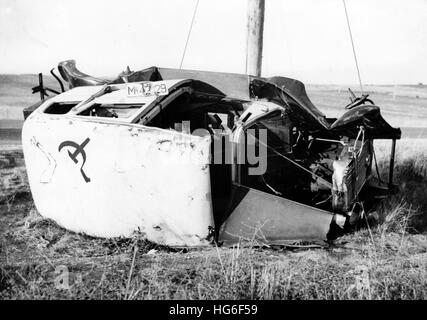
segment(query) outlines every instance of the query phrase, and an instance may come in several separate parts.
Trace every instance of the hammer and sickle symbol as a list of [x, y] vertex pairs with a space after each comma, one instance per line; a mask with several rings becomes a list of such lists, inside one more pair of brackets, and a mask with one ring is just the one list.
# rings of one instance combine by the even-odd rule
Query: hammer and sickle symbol
[[80, 145], [75, 142], [71, 141], [65, 141], [60, 144], [58, 148], [58, 152], [60, 152], [62, 148], [67, 147], [71, 147], [75, 148], [75, 150], [72, 154], [69, 150], [68, 154], [73, 161], [73, 162], [77, 164], [78, 162], [77, 158], [78, 154], [82, 155], [83, 162], [81, 166], [80, 171], [86, 183], [91, 182], [90, 178], [86, 176], [85, 172], [83, 171], [83, 167], [86, 161], [86, 153], [83, 148], [87, 145], [90, 140], [89, 138], [86, 138], [84, 142]]

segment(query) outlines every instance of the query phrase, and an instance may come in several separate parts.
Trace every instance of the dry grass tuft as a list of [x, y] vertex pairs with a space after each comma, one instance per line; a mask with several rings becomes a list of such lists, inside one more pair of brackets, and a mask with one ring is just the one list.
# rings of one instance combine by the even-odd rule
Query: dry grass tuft
[[402, 234], [409, 231], [410, 227], [410, 221], [414, 220], [415, 214], [415, 210], [412, 210], [412, 207], [401, 198], [394, 197], [389, 200], [391, 201], [385, 201], [380, 205], [380, 209], [377, 209], [377, 212], [379, 212], [378, 231], [383, 234], [386, 233], [394, 232]]

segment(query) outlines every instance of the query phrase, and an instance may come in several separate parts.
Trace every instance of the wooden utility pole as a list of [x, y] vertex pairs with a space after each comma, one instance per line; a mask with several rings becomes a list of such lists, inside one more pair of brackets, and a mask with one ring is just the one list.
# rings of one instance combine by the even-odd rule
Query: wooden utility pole
[[265, 0], [248, 0], [248, 10], [247, 33], [246, 72], [247, 75], [261, 76], [262, 59], [263, 41], [264, 18]]

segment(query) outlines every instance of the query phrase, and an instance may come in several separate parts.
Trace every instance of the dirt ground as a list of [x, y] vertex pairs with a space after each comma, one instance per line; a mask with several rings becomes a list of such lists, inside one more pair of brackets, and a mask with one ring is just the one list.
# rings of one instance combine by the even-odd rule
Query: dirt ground
[[[345, 236], [322, 248], [306, 248], [302, 249], [245, 247], [174, 250], [159, 246], [144, 240], [137, 234], [131, 239], [100, 239], [70, 232], [39, 215], [33, 203], [26, 176], [22, 152], [17, 146], [3, 146], [0, 152], [1, 193], [0, 198], [0, 299], [253, 299], [427, 299], [427, 238], [424, 229], [416, 230], [426, 213], [426, 200], [417, 200], [418, 194], [410, 196], [404, 194], [391, 198], [378, 212], [381, 216], [377, 223]], [[427, 182], [427, 169], [425, 157], [409, 165], [406, 158], [401, 157], [396, 169], [397, 180], [408, 184], [409, 173], [416, 176], [411, 178], [411, 193], [425, 191], [424, 187]], [[412, 205], [407, 204], [408, 199], [412, 200]]]

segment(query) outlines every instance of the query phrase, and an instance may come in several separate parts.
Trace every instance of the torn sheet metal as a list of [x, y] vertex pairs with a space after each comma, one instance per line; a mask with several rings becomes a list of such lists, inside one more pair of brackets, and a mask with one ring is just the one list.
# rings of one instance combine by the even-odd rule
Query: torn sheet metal
[[232, 244], [243, 240], [257, 244], [285, 244], [295, 241], [312, 241], [327, 240], [327, 236], [333, 219], [333, 214], [329, 212], [305, 205], [277, 196], [239, 185], [233, 185], [230, 215], [221, 227], [219, 235], [219, 241], [225, 244]]

